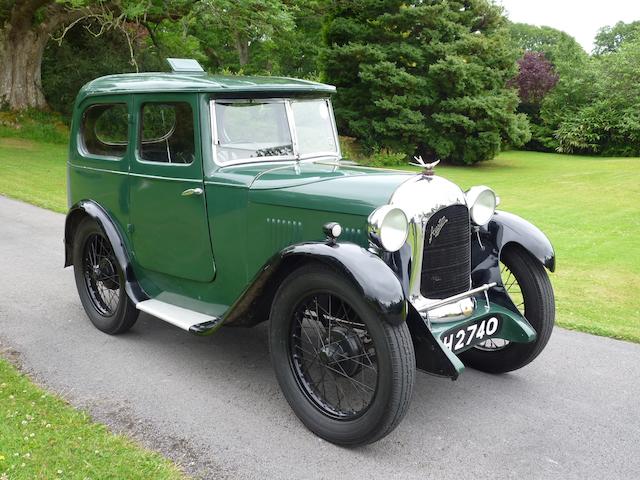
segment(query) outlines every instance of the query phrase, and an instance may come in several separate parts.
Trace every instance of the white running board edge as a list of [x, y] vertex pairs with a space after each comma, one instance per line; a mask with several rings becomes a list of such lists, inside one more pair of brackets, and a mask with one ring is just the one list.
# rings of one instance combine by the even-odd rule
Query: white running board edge
[[151, 315], [191, 333], [202, 334], [211, 333], [214, 329], [222, 323], [220, 318], [208, 315], [154, 299], [149, 299], [136, 304], [136, 308], [141, 311]]

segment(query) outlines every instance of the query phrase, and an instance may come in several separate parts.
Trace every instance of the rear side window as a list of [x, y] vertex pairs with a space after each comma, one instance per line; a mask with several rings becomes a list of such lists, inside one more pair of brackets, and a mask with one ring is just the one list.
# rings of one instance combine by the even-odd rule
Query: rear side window
[[193, 113], [190, 104], [183, 102], [174, 102], [172, 103], [145, 103], [142, 107], [141, 143], [139, 149], [140, 157], [143, 161], [174, 164], [190, 164], [194, 161], [195, 149]]
[[128, 112], [126, 104], [101, 104], [91, 106], [84, 112], [82, 122], [81, 133], [82, 143], [85, 151], [90, 154], [100, 156], [120, 158], [124, 157], [128, 144]]

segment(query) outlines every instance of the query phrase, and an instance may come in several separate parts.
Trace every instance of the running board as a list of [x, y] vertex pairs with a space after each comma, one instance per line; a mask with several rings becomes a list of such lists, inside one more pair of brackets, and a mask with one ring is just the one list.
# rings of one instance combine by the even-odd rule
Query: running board
[[222, 319], [220, 318], [207, 315], [171, 304], [154, 299], [149, 299], [136, 304], [136, 308], [141, 311], [151, 315], [191, 333], [199, 335], [206, 335], [214, 332], [222, 323]]

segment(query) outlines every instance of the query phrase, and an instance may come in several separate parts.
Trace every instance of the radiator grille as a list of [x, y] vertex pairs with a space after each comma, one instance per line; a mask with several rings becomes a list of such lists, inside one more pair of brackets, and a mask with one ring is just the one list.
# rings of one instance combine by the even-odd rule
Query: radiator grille
[[426, 226], [421, 277], [421, 292], [424, 297], [434, 299], [441, 299], [467, 291], [470, 287], [471, 260], [469, 212], [465, 205], [454, 205], [442, 209], [435, 213], [429, 220]]

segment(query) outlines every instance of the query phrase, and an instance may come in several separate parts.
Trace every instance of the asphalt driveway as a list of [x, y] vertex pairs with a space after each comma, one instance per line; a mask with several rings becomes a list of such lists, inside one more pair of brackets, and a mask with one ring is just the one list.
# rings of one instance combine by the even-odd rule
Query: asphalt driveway
[[128, 334], [111, 338], [92, 327], [82, 310], [70, 269], [63, 270], [63, 216], [0, 196], [0, 348], [15, 348], [23, 367], [48, 388], [59, 393], [117, 431], [126, 432], [185, 466], [186, 471], [204, 478], [250, 478], [401, 479], [551, 478], [572, 479], [637, 478], [640, 474], [640, 345], [556, 329], [546, 350], [534, 363], [515, 373], [495, 377], [468, 369], [456, 383], [418, 373], [412, 405], [404, 421], [392, 434], [374, 445], [350, 450], [334, 446], [310, 434], [295, 417], [280, 392], [269, 361], [266, 329], [223, 329], [211, 337], [198, 338], [144, 314]]

